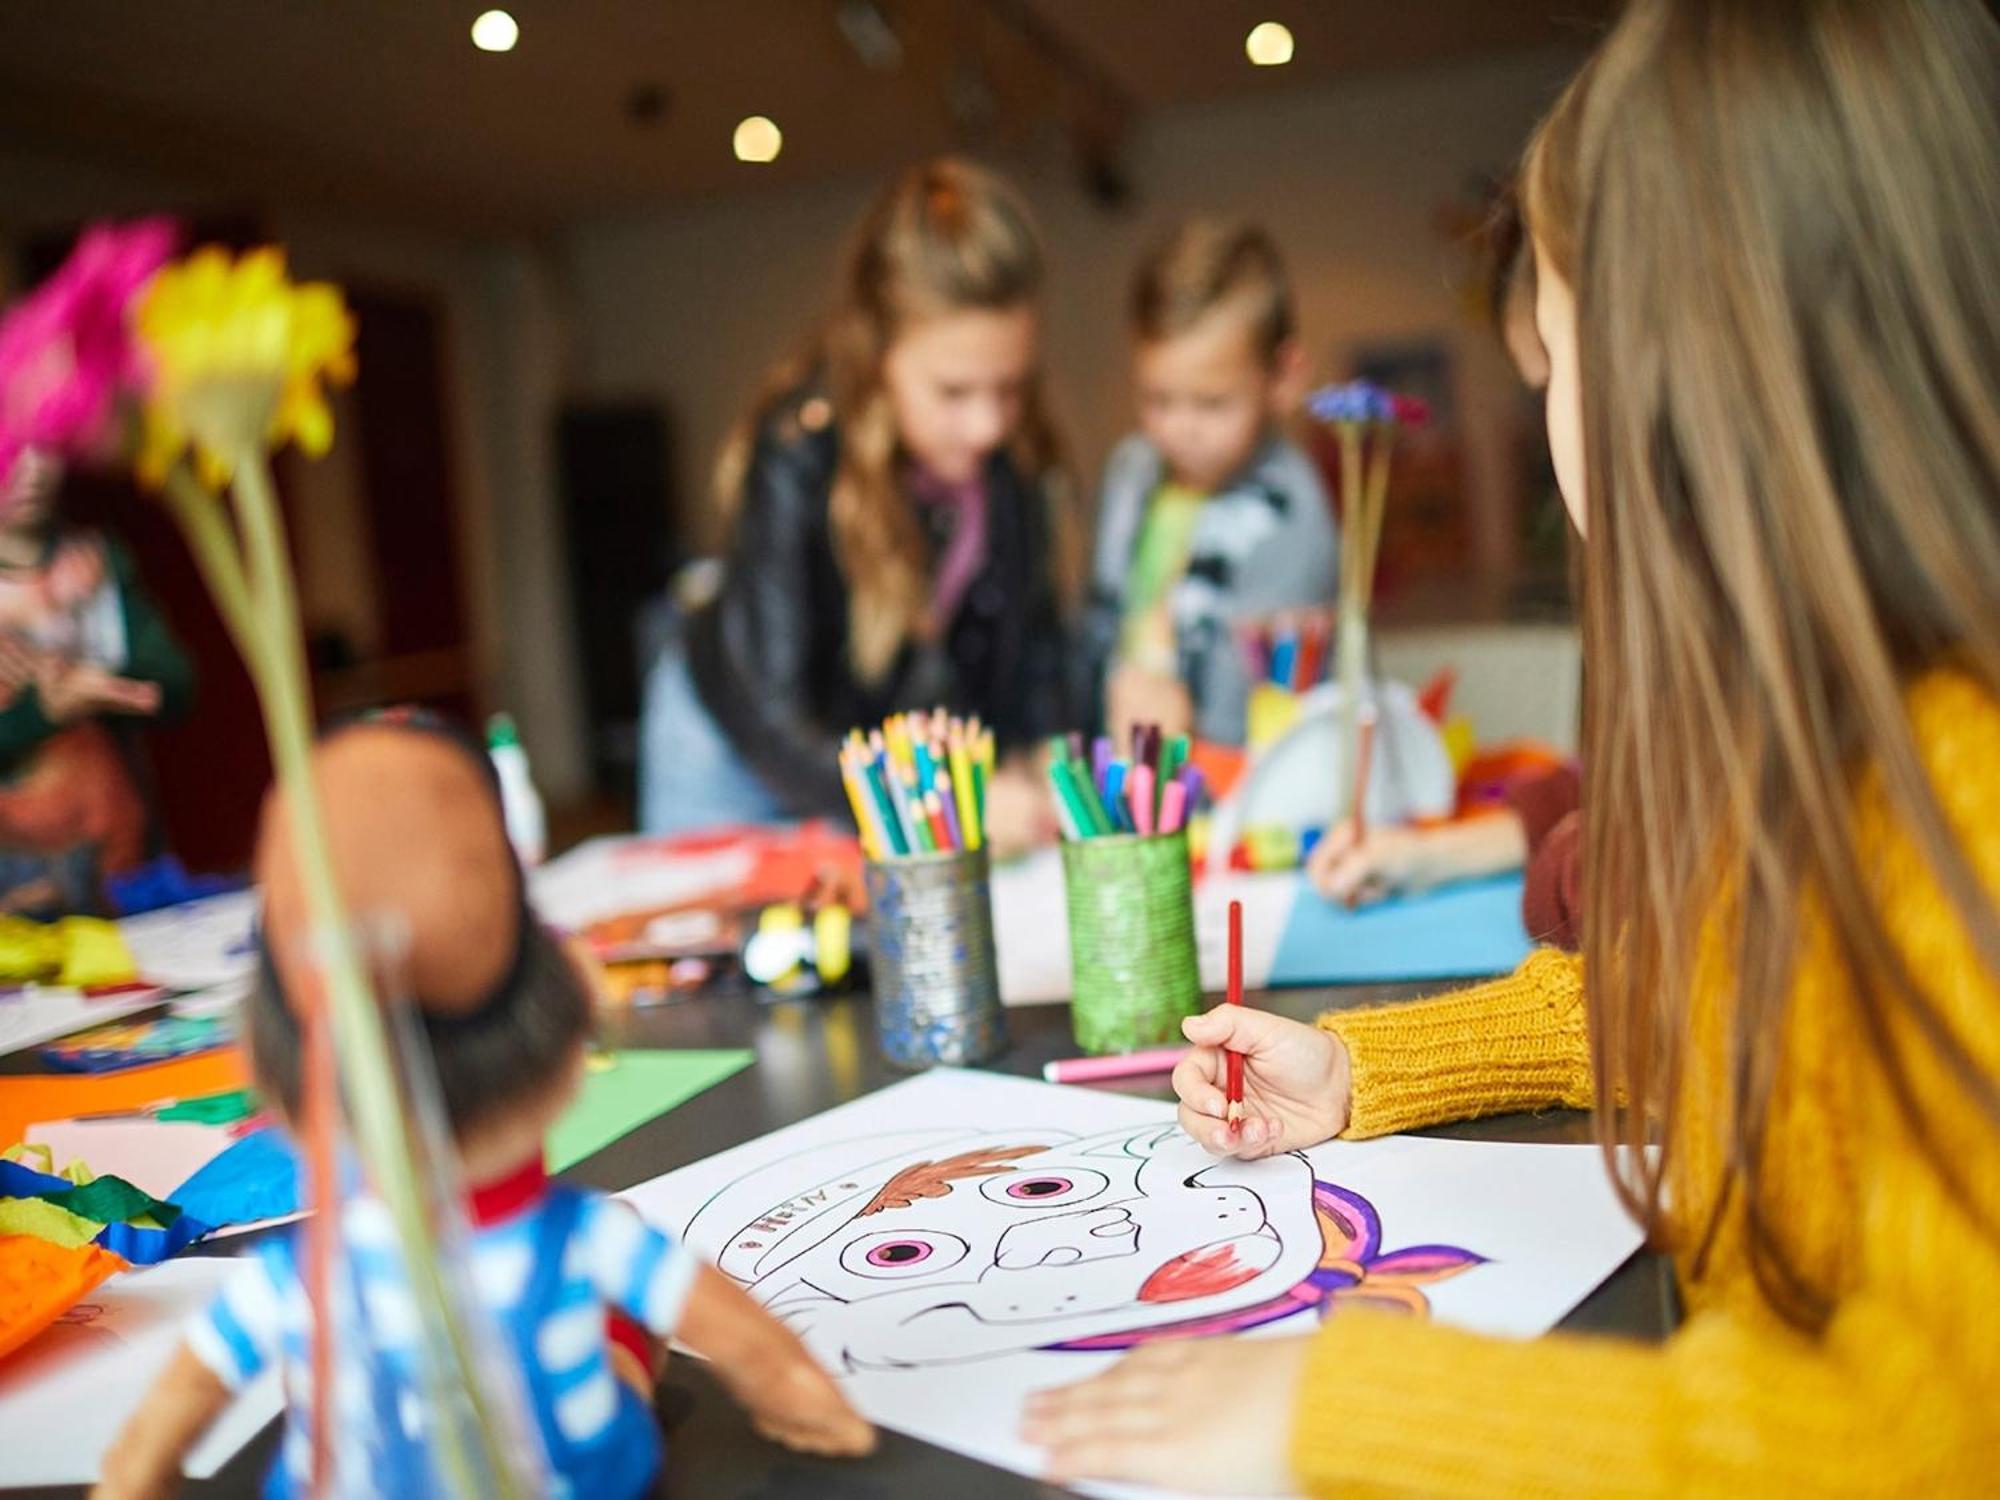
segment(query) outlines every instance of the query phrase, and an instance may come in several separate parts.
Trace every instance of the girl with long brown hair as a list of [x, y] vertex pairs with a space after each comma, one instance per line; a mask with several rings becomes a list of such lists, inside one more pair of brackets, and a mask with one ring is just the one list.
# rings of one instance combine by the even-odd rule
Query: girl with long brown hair
[[1229, 1007], [1187, 1024], [1197, 1049], [1175, 1078], [1189, 1132], [1222, 1150], [1221, 1046], [1249, 1053], [1246, 1155], [1519, 1108], [1590, 1105], [1620, 1193], [1675, 1262], [1688, 1318], [1661, 1349], [1564, 1336], [1512, 1344], [1435, 1326], [1343, 1313], [1310, 1339], [1158, 1346], [1029, 1409], [1056, 1475], [1170, 1480], [1180, 1487], [1467, 1495], [1991, 1494], [2000, 1454], [2000, 381], [2000, 28], [1979, 0], [1636, 0], [1531, 146], [1526, 177], [1555, 468], [1586, 539], [1586, 903], [1581, 961], [1543, 951], [1506, 981], [1428, 1002], [1327, 1016], [1316, 1029]]
[[[944, 704], [992, 725], [1004, 755], [1060, 728], [1065, 719], [1063, 647], [1057, 598], [1057, 452], [1040, 400], [1038, 302], [1043, 276], [1041, 246], [1021, 202], [999, 178], [949, 158], [911, 169], [891, 183], [863, 219], [831, 314], [800, 356], [776, 369], [722, 456], [717, 493], [733, 515], [723, 580], [650, 673], [642, 748], [641, 823], [649, 832], [811, 814], [845, 815], [836, 756], [839, 735], [898, 710]], [[1038, 782], [1019, 764], [1003, 765], [988, 792], [989, 837], [1002, 852], [1054, 831]]]

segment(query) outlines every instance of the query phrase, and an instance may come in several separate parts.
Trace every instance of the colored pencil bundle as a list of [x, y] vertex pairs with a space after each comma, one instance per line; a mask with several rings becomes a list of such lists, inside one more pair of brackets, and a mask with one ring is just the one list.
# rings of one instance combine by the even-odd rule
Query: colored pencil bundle
[[983, 848], [986, 794], [995, 766], [994, 734], [975, 717], [967, 720], [950, 716], [941, 708], [928, 713], [912, 712], [890, 716], [878, 730], [852, 730], [839, 753], [841, 774], [865, 853], [873, 860]]
[[1332, 615], [1325, 611], [1304, 611], [1255, 622], [1241, 628], [1240, 637], [1254, 682], [1271, 684], [1294, 693], [1303, 693], [1322, 682], [1330, 663], [1329, 649], [1334, 635]]
[[1049, 773], [1063, 836], [1070, 841], [1121, 834], [1153, 835], [1178, 833], [1196, 809], [1204, 787], [1201, 769], [1189, 763], [1190, 741], [1185, 734], [1164, 742], [1159, 725], [1133, 725], [1130, 757], [1117, 757], [1109, 737], [1097, 736], [1086, 760], [1084, 735], [1076, 732], [1050, 740]]

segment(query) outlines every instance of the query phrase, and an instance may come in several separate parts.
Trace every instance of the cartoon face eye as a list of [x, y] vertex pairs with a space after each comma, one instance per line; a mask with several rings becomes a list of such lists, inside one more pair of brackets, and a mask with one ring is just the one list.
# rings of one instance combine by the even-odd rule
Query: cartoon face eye
[[888, 1231], [866, 1235], [845, 1246], [839, 1259], [843, 1268], [858, 1275], [879, 1279], [935, 1274], [960, 1262], [969, 1251], [965, 1241], [954, 1235], [938, 1231]]
[[1100, 1196], [1108, 1186], [1108, 1180], [1103, 1174], [1087, 1168], [1065, 1167], [1058, 1170], [1010, 1173], [989, 1177], [982, 1181], [980, 1191], [991, 1201], [1012, 1208], [1037, 1208], [1056, 1205], [1073, 1205]]

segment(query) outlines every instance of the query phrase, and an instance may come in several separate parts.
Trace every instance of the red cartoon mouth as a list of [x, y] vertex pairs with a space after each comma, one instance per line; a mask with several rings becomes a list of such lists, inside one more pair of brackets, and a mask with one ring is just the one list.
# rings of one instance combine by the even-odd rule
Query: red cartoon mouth
[[1144, 1282], [1137, 1296], [1141, 1302], [1164, 1303], [1192, 1300], [1232, 1290], [1251, 1281], [1268, 1269], [1280, 1248], [1269, 1232], [1261, 1232], [1184, 1252], [1161, 1264]]

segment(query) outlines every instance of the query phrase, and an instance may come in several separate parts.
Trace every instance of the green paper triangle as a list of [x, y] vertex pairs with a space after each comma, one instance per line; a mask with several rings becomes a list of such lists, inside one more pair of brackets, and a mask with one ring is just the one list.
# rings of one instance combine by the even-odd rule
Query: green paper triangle
[[611, 1053], [609, 1067], [593, 1056], [577, 1099], [550, 1132], [547, 1141], [547, 1167], [553, 1174], [567, 1169], [639, 1127], [747, 1067], [755, 1058], [749, 1050], [630, 1050]]

